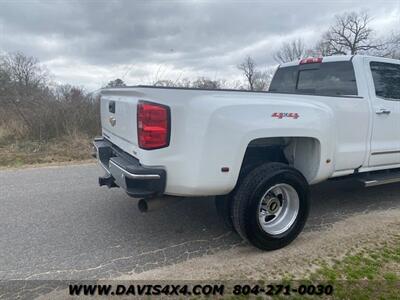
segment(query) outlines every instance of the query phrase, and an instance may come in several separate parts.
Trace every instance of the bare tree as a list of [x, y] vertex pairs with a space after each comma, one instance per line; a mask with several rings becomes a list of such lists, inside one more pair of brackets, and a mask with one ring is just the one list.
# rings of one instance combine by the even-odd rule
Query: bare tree
[[47, 82], [48, 76], [47, 70], [41, 66], [38, 60], [34, 57], [27, 56], [21, 53], [10, 53], [0, 57], [0, 67], [3, 79], [2, 81], [7, 80], [7, 85], [3, 85], [2, 89], [6, 89], [1, 101], [7, 105], [10, 113], [14, 112], [24, 123], [29, 129], [34, 130], [33, 118], [29, 117], [33, 111], [35, 111], [45, 99], [48, 92], [45, 87]]
[[393, 33], [386, 44], [385, 51], [382, 53], [380, 53], [382, 56], [396, 59], [400, 59], [400, 32], [396, 32], [398, 33]]
[[342, 51], [343, 47], [340, 47], [338, 51], [338, 49], [333, 49], [328, 36], [326, 32], [322, 37], [312, 49], [308, 50], [307, 54], [308, 54], [309, 57], [328, 56], [335, 55], [344, 55], [346, 54], [343, 50]]
[[152, 85], [154, 86], [163, 87], [176, 87], [177, 85], [171, 80], [159, 80], [155, 81]]
[[58, 85], [54, 95], [58, 101], [58, 106], [53, 105], [52, 114], [56, 113], [58, 109], [58, 118], [52, 120], [54, 127], [58, 127], [59, 134], [76, 135], [80, 133], [83, 134], [95, 135], [99, 128], [99, 114], [98, 103], [99, 99], [93, 98], [88, 94], [87, 94], [83, 88], [69, 85]]
[[306, 49], [304, 43], [301, 39], [296, 39], [298, 40], [294, 40], [287, 42], [283, 43], [281, 47], [274, 55], [274, 59], [279, 63], [283, 63], [292, 61], [300, 59], [305, 57], [306, 55]]
[[256, 65], [254, 60], [249, 56], [247, 56], [243, 62], [236, 67], [240, 70], [241, 70], [246, 79], [248, 83], [248, 86], [250, 90], [254, 90], [254, 83], [255, 79]]
[[182, 78], [184, 79], [176, 80], [175, 82], [179, 87], [190, 88], [192, 84], [191, 80], [187, 78]]
[[0, 66], [0, 102], [2, 105], [4, 101], [5, 103], [5, 97], [7, 97], [8, 96], [10, 92], [9, 90], [12, 84], [11, 79], [7, 71], [2, 68], [1, 69], [1, 64]]
[[186, 78], [179, 80], [174, 81], [170, 80], [158, 80], [157, 82], [153, 83], [154, 86], [171, 87], [197, 88], [208, 89], [221, 89], [224, 84], [225, 83], [221, 80], [212, 80], [206, 77], [198, 77], [196, 80], [192, 81]]
[[369, 26], [371, 19], [366, 12], [358, 13], [352, 12], [336, 16], [335, 22], [323, 36], [321, 40], [317, 45], [317, 50], [323, 55], [339, 55], [363, 53], [367, 52], [371, 50], [376, 50], [381, 48], [382, 44], [375, 42], [372, 36], [374, 31]]
[[27, 56], [21, 53], [5, 54], [0, 57], [0, 126], [7, 136], [13, 139], [33, 140], [42, 142], [68, 134], [76, 133], [91, 136], [97, 134], [100, 128], [99, 121], [99, 101], [86, 93], [82, 88], [65, 85], [56, 88], [48, 82], [47, 70], [42, 66], [36, 58]]
[[37, 87], [46, 83], [48, 78], [48, 74], [46, 70], [40, 65], [38, 60], [34, 57], [25, 55], [20, 52], [7, 54], [0, 58], [0, 62], [2, 69], [6, 71], [9, 75], [11, 80], [15, 82], [21, 86], [30, 87]]
[[111, 81], [104, 87], [108, 88], [125, 87], [126, 85], [124, 81], [122, 79], [118, 78], [116, 79]]
[[254, 90], [257, 91], [267, 91], [268, 89], [274, 73], [275, 73], [275, 68], [267, 68], [266, 70], [262, 71], [256, 71], [254, 77]]
[[192, 82], [191, 87], [195, 88], [212, 89], [217, 89], [221, 88], [221, 85], [219, 81], [217, 80], [212, 80], [208, 78], [204, 77], [199, 77], [199, 78]]

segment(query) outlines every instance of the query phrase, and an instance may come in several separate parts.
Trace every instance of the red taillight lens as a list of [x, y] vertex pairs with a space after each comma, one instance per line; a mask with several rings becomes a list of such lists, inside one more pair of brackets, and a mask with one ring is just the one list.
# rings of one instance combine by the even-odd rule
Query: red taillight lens
[[146, 150], [155, 149], [166, 147], [169, 145], [170, 127], [170, 111], [168, 106], [143, 101], [139, 101], [137, 107], [137, 118], [138, 140], [139, 147]]
[[323, 58], [321, 57], [312, 57], [308, 58], [305, 58], [300, 60], [299, 64], [301, 65], [302, 64], [319, 63], [322, 63]]

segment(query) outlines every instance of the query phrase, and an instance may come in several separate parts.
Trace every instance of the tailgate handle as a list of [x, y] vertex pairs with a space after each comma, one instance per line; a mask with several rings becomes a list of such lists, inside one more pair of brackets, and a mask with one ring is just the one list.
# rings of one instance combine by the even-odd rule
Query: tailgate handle
[[115, 101], [109, 101], [108, 108], [109, 108], [109, 112], [114, 113], [115, 113]]

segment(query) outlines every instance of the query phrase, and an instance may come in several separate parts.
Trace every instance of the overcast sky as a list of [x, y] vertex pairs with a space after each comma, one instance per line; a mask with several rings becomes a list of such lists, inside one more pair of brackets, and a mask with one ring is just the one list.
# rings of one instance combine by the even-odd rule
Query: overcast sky
[[275, 64], [272, 55], [283, 41], [302, 37], [311, 47], [332, 21], [335, 14], [352, 11], [367, 10], [374, 19], [371, 26], [381, 35], [400, 27], [400, 0], [392, 1], [238, 1], [87, 1], [26, 1], [18, 0], [10, 1], [0, 0], [0, 52], [11, 52], [20, 51], [28, 55], [35, 56], [48, 67], [55, 82], [68, 83], [84, 86], [89, 90], [94, 89], [118, 77], [130, 84], [149, 83], [156, 79], [194, 78], [198, 76], [205, 76], [215, 79], [224, 78], [234, 80], [240, 73], [235, 67], [247, 55], [253, 56], [260, 67], [264, 68]]

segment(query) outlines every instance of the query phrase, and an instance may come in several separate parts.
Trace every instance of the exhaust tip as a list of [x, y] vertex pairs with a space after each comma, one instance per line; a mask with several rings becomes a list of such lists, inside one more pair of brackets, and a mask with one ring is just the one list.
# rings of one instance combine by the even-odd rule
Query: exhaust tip
[[140, 212], [144, 213], [148, 211], [148, 204], [146, 200], [144, 199], [140, 199], [138, 203], [138, 208]]
[[165, 196], [163, 197], [157, 197], [140, 199], [138, 202], [138, 207], [139, 211], [144, 213], [147, 212], [152, 212], [157, 210], [167, 205], [177, 201], [182, 198], [178, 197], [173, 197]]

